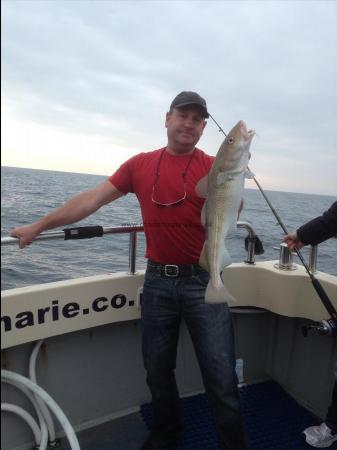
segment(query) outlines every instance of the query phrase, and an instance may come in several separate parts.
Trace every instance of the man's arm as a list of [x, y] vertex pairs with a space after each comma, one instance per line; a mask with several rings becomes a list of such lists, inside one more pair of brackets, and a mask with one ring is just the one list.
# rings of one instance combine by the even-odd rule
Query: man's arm
[[104, 205], [116, 200], [124, 194], [117, 189], [108, 179], [96, 187], [87, 191], [81, 193], [73, 197], [60, 207], [35, 222], [31, 224], [13, 229], [9, 235], [20, 238], [20, 248], [23, 248], [31, 243], [37, 235], [46, 230], [73, 223], [81, 220], [87, 217]]
[[299, 238], [305, 245], [309, 244], [316, 245], [336, 235], [337, 233], [337, 202], [334, 202], [328, 210], [324, 212], [321, 216], [315, 218], [303, 225], [297, 230], [297, 234]]
[[286, 235], [283, 239], [287, 244], [290, 249], [296, 248], [300, 249], [307, 244], [316, 245], [336, 235], [337, 233], [337, 202], [334, 202], [329, 209], [320, 216], [315, 218], [303, 225], [295, 232]]

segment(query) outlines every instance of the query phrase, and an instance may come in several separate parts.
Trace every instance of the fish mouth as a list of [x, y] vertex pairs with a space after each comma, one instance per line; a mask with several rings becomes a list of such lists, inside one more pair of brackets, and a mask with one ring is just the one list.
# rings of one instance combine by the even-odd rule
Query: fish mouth
[[243, 136], [247, 139], [253, 139], [251, 138], [255, 135], [255, 131], [254, 129], [250, 129], [248, 130], [246, 123], [242, 120], [240, 120], [239, 124], [241, 132], [242, 132]]

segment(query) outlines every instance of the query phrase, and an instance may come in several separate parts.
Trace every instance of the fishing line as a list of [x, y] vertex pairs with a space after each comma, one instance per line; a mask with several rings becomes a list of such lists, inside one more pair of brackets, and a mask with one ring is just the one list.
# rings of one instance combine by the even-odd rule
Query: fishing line
[[219, 132], [222, 132], [227, 138], [227, 135], [222, 128], [213, 117], [208, 111], [209, 117], [211, 117], [211, 118], [218, 127], [219, 128]]
[[[318, 279], [313, 275], [305, 261], [299, 249], [295, 248], [295, 250], [299, 258], [310, 278], [313, 286], [325, 307], [328, 312], [333, 319], [337, 327], [337, 312], [332, 303]], [[260, 184], [257, 180], [254, 174], [247, 168], [251, 175], [251, 177], [254, 181], [278, 222], [285, 234], [289, 234], [284, 224], [262, 188]], [[209, 115], [210, 117], [218, 127], [220, 133], [221, 131], [226, 137], [227, 135], [222, 128], [216, 121], [210, 113]]]

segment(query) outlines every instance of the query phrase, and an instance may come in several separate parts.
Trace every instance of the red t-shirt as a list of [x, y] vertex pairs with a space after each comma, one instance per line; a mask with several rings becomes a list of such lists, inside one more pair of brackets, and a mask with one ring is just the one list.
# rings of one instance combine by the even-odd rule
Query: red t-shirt
[[[200, 253], [205, 239], [205, 231], [200, 220], [200, 215], [204, 200], [198, 197], [195, 192], [195, 184], [209, 172], [214, 159], [199, 149], [195, 149], [193, 156], [190, 162], [191, 155], [172, 155], [163, 149], [159, 149], [151, 152], [141, 153], [126, 161], [108, 180], [122, 193], [135, 193], [140, 203], [145, 234], [147, 244], [146, 257], [163, 264], [190, 264], [198, 262]], [[160, 160], [159, 175], [155, 186], [154, 199], [161, 203], [168, 203], [175, 202], [184, 196], [183, 173], [190, 161], [185, 177], [186, 187], [186, 198], [180, 205], [168, 207], [159, 206], [152, 201], [153, 188], [156, 178], [159, 160]]]

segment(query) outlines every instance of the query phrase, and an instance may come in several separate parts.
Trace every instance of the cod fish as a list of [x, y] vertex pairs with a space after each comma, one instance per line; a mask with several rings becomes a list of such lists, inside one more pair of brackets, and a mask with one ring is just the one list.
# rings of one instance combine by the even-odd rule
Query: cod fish
[[249, 149], [255, 130], [247, 130], [246, 124], [240, 120], [229, 133], [221, 145], [208, 175], [200, 180], [196, 186], [196, 192], [199, 197], [206, 198], [201, 214], [201, 221], [206, 230], [206, 239], [199, 260], [199, 265], [209, 272], [210, 278], [205, 294], [205, 303], [211, 303], [236, 302], [223, 283], [221, 274], [225, 267], [231, 264], [231, 258], [225, 246], [225, 239], [231, 228], [235, 226], [243, 194], [245, 176], [249, 178], [248, 162], [250, 158]]

